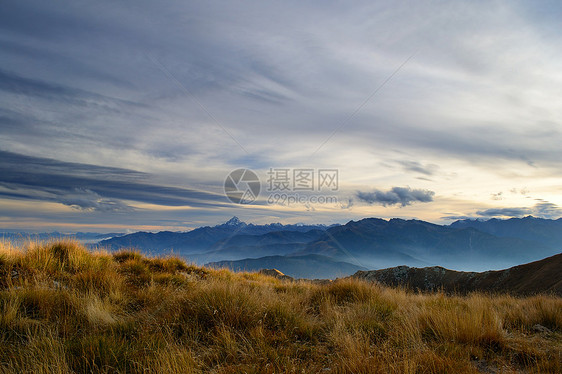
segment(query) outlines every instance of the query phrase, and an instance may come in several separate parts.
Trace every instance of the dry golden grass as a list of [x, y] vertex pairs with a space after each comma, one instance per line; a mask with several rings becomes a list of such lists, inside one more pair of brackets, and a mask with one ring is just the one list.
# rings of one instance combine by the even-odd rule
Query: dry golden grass
[[[74, 241], [59, 241], [48, 243], [29, 243], [22, 248], [15, 248], [7, 243], [0, 244], [0, 373], [391, 373], [467, 373], [490, 372], [513, 373], [562, 373], [562, 299], [551, 296], [517, 298], [509, 296], [418, 294], [354, 280], [341, 280], [323, 285], [306, 282], [287, 282], [254, 273], [235, 273], [192, 266], [176, 258], [147, 258], [134, 251], [123, 251], [118, 253], [90, 252]], [[540, 334], [532, 328], [538, 323], [552, 331]]]

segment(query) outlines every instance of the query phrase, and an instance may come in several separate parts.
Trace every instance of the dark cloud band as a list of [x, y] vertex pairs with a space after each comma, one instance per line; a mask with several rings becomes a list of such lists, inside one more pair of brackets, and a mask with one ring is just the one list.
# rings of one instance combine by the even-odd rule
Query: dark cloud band
[[168, 206], [192, 206], [201, 207], [222, 205], [226, 204], [224, 196], [217, 194], [185, 188], [163, 186], [146, 183], [148, 175], [134, 170], [67, 162], [46, 158], [33, 157], [4, 151], [0, 151], [0, 196], [57, 202], [84, 210], [119, 211], [130, 209], [122, 200], [126, 200]]

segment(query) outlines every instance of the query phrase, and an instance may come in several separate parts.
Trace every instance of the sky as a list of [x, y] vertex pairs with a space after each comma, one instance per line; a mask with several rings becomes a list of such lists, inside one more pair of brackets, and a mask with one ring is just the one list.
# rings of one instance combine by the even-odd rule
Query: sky
[[[367, 217], [420, 219], [445, 224], [461, 218], [562, 217], [562, 203], [562, 4], [557, 1], [291, 1], [275, 2], [253, 1], [48, 1], [7, 0], [0, 3], [0, 230], [125, 232], [169, 230], [182, 231], [226, 221], [233, 216], [252, 223], [342, 223]], [[251, 169], [260, 182], [260, 193], [238, 204], [225, 196], [225, 180], [236, 169]], [[320, 190], [320, 175], [327, 170], [338, 182]], [[229, 188], [247, 192], [249, 185], [244, 177]], [[313, 191], [301, 189], [313, 179]]]

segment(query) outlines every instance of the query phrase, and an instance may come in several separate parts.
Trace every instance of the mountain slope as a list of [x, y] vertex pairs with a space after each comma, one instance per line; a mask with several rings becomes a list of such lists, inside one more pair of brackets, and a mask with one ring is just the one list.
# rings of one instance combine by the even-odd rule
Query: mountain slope
[[475, 291], [499, 293], [510, 293], [518, 295], [527, 295], [539, 293], [552, 293], [562, 296], [562, 253], [541, 260], [499, 271], [473, 272], [461, 272], [450, 270], [440, 267], [414, 268], [403, 266], [386, 269], [370, 271], [360, 271], [351, 276], [354, 278], [377, 282], [390, 286], [404, 286], [416, 290], [428, 291], [442, 289], [447, 292], [459, 292], [463, 293]]
[[471, 227], [463, 228], [448, 227], [417, 220], [392, 219], [388, 221], [375, 218], [369, 218], [358, 221], [351, 221], [345, 225], [330, 228], [321, 238], [308, 244], [304, 250], [294, 253], [299, 255], [316, 254], [330, 256], [343, 261], [355, 259], [366, 266], [373, 268], [387, 267], [405, 264], [419, 266], [438, 264], [459, 269], [483, 270], [493, 268], [503, 268], [549, 256], [558, 252], [544, 244], [519, 238], [499, 237], [475, 229]]
[[288, 230], [286, 231], [276, 231], [261, 235], [249, 235], [245, 234], [232, 236], [217, 242], [207, 251], [202, 253], [186, 255], [186, 258], [195, 263], [202, 264], [209, 262], [227, 260], [239, 260], [249, 258], [257, 258], [267, 256], [280, 255], [284, 255], [304, 249], [308, 242], [318, 239], [324, 232], [324, 230], [315, 229], [304, 232]]
[[280, 256], [287, 255], [305, 248], [306, 243], [277, 243], [279, 244], [230, 246], [216, 250], [212, 250], [202, 253], [192, 254], [188, 254], [184, 256], [187, 260], [197, 264], [202, 264], [215, 261], [231, 260], [241, 260], [251, 258], [258, 258], [268, 256]]
[[227, 261], [213, 262], [205, 265], [210, 267], [219, 268], [224, 267], [234, 271], [258, 271], [262, 269], [274, 268], [291, 277], [296, 278], [307, 278], [312, 279], [317, 278], [330, 279], [347, 276], [359, 270], [364, 270], [365, 268], [344, 262], [336, 261], [326, 256], [314, 255], [306, 255], [304, 256], [270, 256], [254, 259], [247, 259], [235, 261]]
[[530, 216], [522, 218], [513, 218], [505, 220], [498, 219], [482, 220], [475, 220], [469, 219], [456, 221], [449, 226], [456, 228], [466, 228], [470, 227], [499, 237], [507, 237], [518, 238], [543, 243], [556, 249], [562, 252], [562, 219], [554, 220], [538, 218]]
[[320, 238], [324, 232], [324, 230], [317, 229], [313, 229], [306, 231], [297, 231], [286, 229], [282, 231], [274, 231], [259, 235], [243, 234], [238, 234], [232, 237], [221, 240], [215, 243], [211, 249], [212, 250], [229, 246], [250, 246], [275, 244], [298, 243], [306, 243]]

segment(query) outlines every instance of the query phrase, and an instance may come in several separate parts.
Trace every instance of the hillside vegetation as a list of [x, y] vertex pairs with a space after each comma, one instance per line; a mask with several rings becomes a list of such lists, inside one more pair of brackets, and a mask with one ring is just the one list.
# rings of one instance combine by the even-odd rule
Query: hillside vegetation
[[562, 298], [544, 295], [521, 298], [475, 294], [464, 296], [447, 296], [441, 293], [421, 294], [351, 279], [323, 283], [285, 281], [258, 273], [235, 273], [192, 266], [177, 258], [148, 258], [132, 251], [91, 253], [74, 241], [61, 241], [48, 243], [29, 243], [20, 249], [5, 243], [0, 247], [0, 373], [200, 373], [467, 373], [490, 372], [515, 373], [562, 372]]

